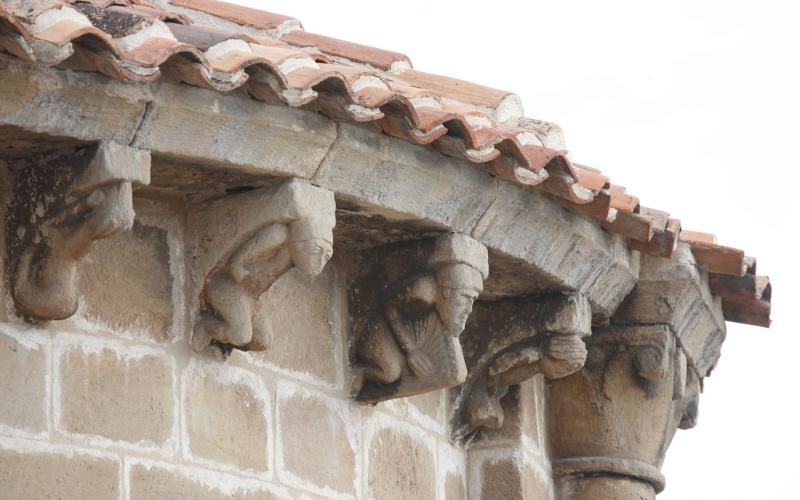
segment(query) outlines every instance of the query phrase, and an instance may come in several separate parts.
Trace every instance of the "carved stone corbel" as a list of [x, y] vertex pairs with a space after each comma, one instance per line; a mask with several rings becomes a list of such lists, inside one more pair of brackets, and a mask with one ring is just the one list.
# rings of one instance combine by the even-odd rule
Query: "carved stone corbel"
[[150, 152], [111, 143], [105, 143], [98, 146], [85, 148], [71, 155], [50, 158], [28, 166], [18, 173], [7, 225], [8, 269], [12, 295], [17, 311], [29, 320], [58, 320], [70, 317], [78, 308], [77, 271], [79, 262], [88, 252], [95, 241], [132, 227], [134, 216], [132, 193], [134, 184], [150, 184]]
[[402, 243], [371, 250], [362, 264], [360, 277], [351, 288], [351, 310], [358, 319], [353, 329], [356, 335], [353, 391], [359, 401], [371, 403], [438, 390], [463, 383], [467, 374], [459, 338], [488, 274], [488, 253], [486, 248], [471, 237], [461, 234], [447, 234], [436, 239]]
[[550, 381], [547, 405], [551, 458], [560, 498], [573, 499], [615, 498], [630, 499], [651, 499], [665, 487], [665, 479], [660, 470], [670, 443], [678, 428], [692, 428], [696, 422], [701, 382], [717, 361], [725, 331], [720, 303], [708, 294], [707, 277], [698, 272], [688, 248], [681, 245], [670, 260], [644, 256], [639, 283], [617, 312], [609, 326], [595, 329], [587, 343], [588, 359], [581, 370], [564, 378]]
[[310, 276], [319, 275], [332, 255], [335, 218], [335, 203], [333, 193], [299, 179], [292, 179], [276, 187], [233, 194], [192, 211], [189, 224], [193, 237], [192, 249], [193, 259], [192, 279], [199, 290], [199, 318], [195, 324], [192, 342], [195, 350], [217, 349], [227, 354], [231, 349], [250, 350], [266, 350], [270, 344], [271, 336], [265, 318], [259, 316], [255, 304], [277, 279], [293, 267]]
[[480, 428], [498, 429], [503, 423], [504, 415], [500, 400], [507, 394], [509, 386], [518, 384], [540, 373], [549, 379], [561, 378], [578, 370], [583, 366], [587, 353], [583, 339], [591, 334], [592, 311], [588, 299], [580, 294], [552, 293], [478, 304], [474, 312], [472, 321], [461, 337], [469, 374], [455, 401], [452, 419], [453, 437], [458, 440], [471, 436]]

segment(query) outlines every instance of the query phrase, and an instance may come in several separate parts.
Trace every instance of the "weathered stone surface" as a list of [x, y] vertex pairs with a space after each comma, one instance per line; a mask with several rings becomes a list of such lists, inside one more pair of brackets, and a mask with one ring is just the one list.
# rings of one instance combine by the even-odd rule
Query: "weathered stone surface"
[[[195, 471], [191, 469], [151, 465], [133, 464], [130, 468], [129, 478], [130, 492], [130, 500], [227, 500], [231, 499], [244, 500], [271, 500], [286, 497], [274, 495], [268, 488], [252, 485], [242, 486], [247, 481], [236, 478], [225, 477], [219, 474], [207, 471]], [[208, 478], [203, 481], [202, 477]]]
[[466, 493], [463, 478], [453, 473], [447, 473], [445, 477], [444, 496], [444, 500], [466, 500]]
[[310, 483], [317, 492], [327, 496], [331, 491], [356, 496], [360, 473], [358, 448], [357, 419], [349, 415], [347, 403], [301, 389], [296, 386], [285, 384], [280, 386], [278, 394], [277, 423], [280, 444], [279, 475], [297, 486]]
[[17, 177], [7, 223], [7, 270], [13, 298], [19, 314], [38, 320], [54, 320], [69, 318], [78, 308], [77, 264], [90, 250], [93, 243], [117, 232], [130, 229], [134, 220], [132, 197], [133, 184], [147, 184], [149, 180], [150, 152], [108, 142], [65, 155], [43, 158], [25, 165]]
[[56, 375], [59, 379], [56, 404], [60, 406], [57, 423], [60, 430], [70, 433], [98, 436], [112, 440], [144, 444], [150, 446], [169, 446], [173, 438], [175, 394], [174, 389], [174, 369], [172, 361], [158, 350], [141, 347], [119, 347], [108, 344], [99, 344], [87, 337], [76, 337], [69, 339], [61, 337], [56, 340]]
[[0, 399], [0, 424], [31, 432], [43, 432], [47, 430], [47, 388], [49, 365], [48, 349], [43, 338], [39, 338], [27, 333], [22, 334], [24, 341], [0, 331], [0, 391], [3, 395]]
[[504, 424], [504, 412], [500, 402], [510, 386], [518, 384], [538, 374], [542, 374], [549, 379], [561, 378], [575, 372], [583, 366], [587, 353], [583, 339], [591, 334], [592, 311], [586, 296], [579, 294], [552, 293], [488, 302], [479, 302], [461, 341], [469, 373], [455, 403], [455, 413], [451, 416], [454, 438], [460, 439], [470, 436], [480, 428], [497, 429]]
[[553, 487], [548, 478], [544, 478], [532, 465], [525, 464], [518, 454], [510, 454], [506, 456], [489, 457], [480, 461], [479, 472], [473, 467], [472, 471], [479, 473], [480, 480], [477, 491], [470, 491], [470, 497], [475, 500], [490, 499], [517, 500], [539, 499], [546, 500], [554, 499]]
[[555, 476], [561, 478], [613, 475], [627, 477], [649, 483], [656, 493], [664, 488], [664, 479], [659, 470], [672, 437], [679, 426], [688, 427], [694, 424], [699, 383], [680, 348], [667, 325], [643, 325], [639, 326], [615, 326], [595, 330], [588, 343], [589, 357], [582, 371], [562, 379], [549, 381], [548, 415], [550, 448]]
[[90, 496], [94, 498], [116, 499], [120, 496], [119, 471], [120, 465], [116, 460], [71, 452], [58, 453], [38, 450], [17, 451], [12, 449], [0, 449], [0, 497], [10, 499], [22, 499], [85, 500]]
[[228, 352], [232, 349], [266, 351], [273, 340], [264, 318], [259, 316], [255, 304], [280, 276], [295, 267], [310, 278], [322, 272], [333, 253], [333, 228], [335, 224], [335, 204], [333, 193], [295, 177], [272, 188], [238, 193], [192, 209], [189, 217], [192, 297], [196, 297], [200, 304], [199, 320], [195, 324], [192, 343], [196, 351], [210, 349]]
[[404, 428], [387, 426], [376, 430], [367, 443], [368, 464], [367, 462], [368, 475], [367, 486], [370, 497], [383, 500], [431, 500], [436, 498], [437, 494], [436, 464], [434, 454], [429, 444], [431, 439], [413, 434]]
[[680, 242], [671, 260], [652, 256], [643, 256], [639, 282], [620, 307], [612, 321], [617, 324], [667, 324], [680, 341], [685, 354], [700, 376], [704, 377], [720, 357], [720, 349], [726, 334], [726, 327], [719, 299], [712, 297], [709, 290], [707, 273], [699, 272], [689, 245]]
[[539, 271], [542, 281], [549, 283], [548, 288], [573, 290], [588, 295], [596, 321], [608, 319], [635, 284], [638, 276], [638, 254], [627, 251], [624, 238], [604, 232], [596, 223], [557, 204], [541, 193], [508, 183], [501, 183], [497, 199], [485, 213], [473, 231], [473, 236], [498, 254], [532, 263]]
[[356, 326], [353, 331], [358, 360], [354, 372], [353, 392], [360, 401], [371, 403], [453, 387], [463, 382], [467, 374], [459, 338], [488, 274], [488, 257], [486, 248], [471, 237], [456, 233], [443, 235], [433, 240], [393, 244], [367, 251], [358, 274], [349, 286], [351, 308]]
[[293, 373], [302, 378], [331, 387], [338, 387], [342, 360], [342, 330], [346, 315], [344, 293], [332, 261], [316, 279], [305, 276], [297, 270], [291, 270], [278, 279], [256, 305], [261, 311], [256, 314], [267, 321], [272, 334], [272, 344], [267, 351], [249, 353], [256, 364], [266, 363]]
[[268, 392], [259, 378], [238, 368], [193, 362], [184, 373], [184, 418], [188, 449], [191, 456], [196, 458], [233, 466], [239, 469], [260, 472], [269, 470], [270, 422], [270, 401]]
[[127, 145], [132, 138], [145, 108], [145, 102], [150, 92], [147, 86], [123, 84], [95, 74], [67, 72], [47, 69], [40, 66], [10, 61], [0, 76], [0, 87], [4, 89], [4, 98], [0, 108], [0, 124], [16, 126], [32, 132], [71, 137], [87, 141], [109, 140]]
[[205, 163], [221, 167], [231, 166], [254, 173], [309, 178], [315, 172], [336, 136], [336, 126], [320, 114], [257, 102], [247, 98], [223, 95], [217, 92], [185, 86], [161, 85], [156, 92], [133, 145], [170, 158], [189, 159], [203, 158]]
[[178, 333], [173, 330], [173, 278], [170, 263], [170, 252], [167, 229], [136, 221], [131, 230], [97, 242], [82, 263], [79, 277], [84, 316], [89, 320], [98, 321], [113, 330], [120, 330], [138, 338], [150, 339], [160, 342], [170, 341]]
[[466, 500], [467, 496], [466, 451], [461, 447], [439, 442], [438, 447], [437, 474], [440, 485], [440, 493], [439, 498], [443, 500]]
[[650, 500], [655, 498], [655, 492], [650, 484], [628, 478], [615, 476], [601, 476], [590, 479], [586, 478], [568, 478], [561, 481], [558, 486], [559, 498], [574, 500], [589, 500], [604, 499], [627, 500]]
[[336, 192], [338, 196], [394, 221], [421, 220], [455, 231], [469, 233], [482, 215], [494, 200], [497, 192], [497, 181], [483, 171], [466, 162], [453, 159], [434, 152], [355, 125], [341, 123], [339, 127], [339, 136], [312, 181]]
[[[493, 447], [501, 443], [513, 443], [525, 447], [529, 453], [538, 454], [544, 454], [544, 443], [542, 443], [545, 398], [544, 375], [539, 375], [525, 381], [509, 391], [508, 395], [501, 400], [502, 407], [505, 417], [503, 425], [498, 429], [482, 429], [480, 435], [471, 443], [470, 448]], [[530, 449], [531, 444], [536, 448]]]

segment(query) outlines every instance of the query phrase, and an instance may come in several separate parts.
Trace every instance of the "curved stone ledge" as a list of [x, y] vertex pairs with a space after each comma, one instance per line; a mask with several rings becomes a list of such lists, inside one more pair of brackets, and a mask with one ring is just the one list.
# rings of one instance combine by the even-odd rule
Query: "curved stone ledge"
[[[312, 112], [259, 103], [246, 97], [163, 83], [147, 85], [118, 83], [96, 75], [50, 69], [9, 60], [0, 76], [0, 86], [10, 91], [0, 107], [0, 124], [18, 156], [44, 143], [67, 144], [115, 140], [153, 151], [153, 191], [214, 198], [236, 188], [269, 187], [277, 177], [311, 178], [313, 182], [334, 192], [338, 203], [362, 219], [385, 220], [387, 226], [414, 227], [394, 236], [401, 239], [417, 238], [433, 232], [455, 231], [470, 234], [489, 248], [491, 266], [500, 270], [513, 268], [515, 272], [501, 272], [486, 282], [484, 297], [495, 298], [547, 291], [577, 291], [589, 297], [596, 322], [608, 319], [634, 285], [638, 276], [638, 252], [629, 252], [622, 238], [607, 233], [591, 220], [573, 212], [544, 193], [523, 188], [495, 178], [473, 164], [441, 155], [433, 150], [381, 135], [367, 126], [339, 124]], [[355, 225], [354, 232], [362, 237], [361, 226]]]

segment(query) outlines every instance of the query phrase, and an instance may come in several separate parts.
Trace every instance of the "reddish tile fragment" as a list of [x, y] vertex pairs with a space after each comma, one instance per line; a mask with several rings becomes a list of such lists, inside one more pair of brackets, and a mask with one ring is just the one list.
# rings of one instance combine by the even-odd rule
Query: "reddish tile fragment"
[[745, 275], [747, 268], [744, 252], [741, 250], [716, 244], [714, 235], [707, 233], [702, 233], [691, 231], [682, 231], [681, 236], [681, 240], [689, 244], [698, 265], [703, 270], [715, 273], [736, 276], [741, 276]]
[[709, 285], [713, 295], [721, 297], [724, 318], [729, 321], [765, 327], [770, 327], [771, 297], [771, 285], [767, 276], [758, 276], [749, 273], [741, 277], [717, 274], [711, 273], [709, 277]]
[[402, 62], [411, 65], [408, 57], [403, 54], [341, 40], [300, 30], [295, 30], [281, 37], [283, 41], [298, 47], [313, 47], [328, 55], [345, 58], [356, 63], [367, 64], [380, 69], [387, 70], [391, 69], [393, 64], [397, 62]]
[[215, 0], [169, 0], [170, 4], [199, 11], [224, 19], [231, 21], [240, 25], [260, 29], [275, 29], [285, 22], [293, 19], [293, 18], [260, 10]]
[[447, 97], [468, 103], [495, 109], [502, 103], [504, 99], [514, 94], [509, 92], [488, 87], [478, 84], [444, 76], [413, 70], [407, 70], [396, 76], [398, 80], [416, 87], [425, 89], [438, 95]]

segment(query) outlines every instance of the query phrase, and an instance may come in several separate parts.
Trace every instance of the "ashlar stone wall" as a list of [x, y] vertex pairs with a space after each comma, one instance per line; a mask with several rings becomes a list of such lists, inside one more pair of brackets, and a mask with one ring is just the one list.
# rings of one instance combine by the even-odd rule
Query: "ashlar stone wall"
[[[270, 499], [275, 498], [478, 499], [550, 498], [554, 496], [543, 421], [544, 387], [541, 375], [520, 385], [505, 400], [506, 424], [467, 449], [449, 440], [451, 392], [439, 391], [368, 406], [354, 402], [350, 395], [344, 255], [336, 254], [319, 278], [306, 278], [294, 269], [282, 276], [260, 300], [273, 331], [273, 345], [262, 353], [235, 351], [224, 361], [192, 352], [189, 341], [192, 320], [187, 295], [186, 213], [182, 204], [136, 196], [134, 229], [98, 241], [80, 266], [80, 309], [71, 319], [32, 325], [17, 317], [4, 280], [0, 297], [0, 498], [119, 499]], [[5, 211], [11, 189], [4, 184], [0, 207]]]

